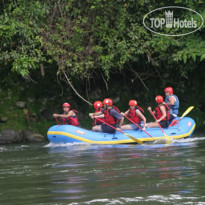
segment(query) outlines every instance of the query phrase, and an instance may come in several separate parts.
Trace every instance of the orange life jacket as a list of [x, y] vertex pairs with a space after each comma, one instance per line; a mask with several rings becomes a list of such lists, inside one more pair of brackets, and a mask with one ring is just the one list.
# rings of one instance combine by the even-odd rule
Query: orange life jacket
[[66, 125], [66, 124], [69, 125], [78, 126], [79, 124], [79, 122], [77, 116], [78, 111], [74, 110], [69, 110], [72, 111], [77, 115], [65, 118], [62, 118], [63, 124]]
[[129, 109], [128, 116], [131, 120], [132, 118], [132, 122], [133, 121], [137, 124], [139, 124], [141, 121], [141, 119], [136, 113], [137, 108], [140, 112], [144, 113], [144, 111], [140, 106], [136, 106], [136, 108], [131, 110], [132, 109]]
[[112, 107], [110, 110], [105, 109], [103, 113], [104, 115], [104, 121], [109, 124], [114, 125], [118, 123], [119, 121], [119, 120], [111, 116], [110, 115], [110, 111], [111, 109], [115, 109], [116, 111], [120, 113], [119, 109], [117, 107], [113, 106]]
[[166, 111], [166, 117], [161, 121], [168, 121], [169, 119], [169, 114], [168, 110], [169, 112], [169, 107], [166, 105], [161, 104], [155, 108], [155, 113], [156, 119], [160, 119], [162, 116], [163, 115], [160, 109], [160, 106], [164, 105], [163, 106], [165, 107]]

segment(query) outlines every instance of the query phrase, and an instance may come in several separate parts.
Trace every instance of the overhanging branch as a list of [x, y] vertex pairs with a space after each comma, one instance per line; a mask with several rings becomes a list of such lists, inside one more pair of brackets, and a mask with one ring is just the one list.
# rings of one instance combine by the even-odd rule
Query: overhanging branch
[[73, 90], [77, 96], [87, 103], [92, 106], [92, 103], [91, 103], [81, 96], [74, 87], [68, 77], [67, 74], [66, 74], [64, 69], [62, 69], [62, 71], [68, 83]]

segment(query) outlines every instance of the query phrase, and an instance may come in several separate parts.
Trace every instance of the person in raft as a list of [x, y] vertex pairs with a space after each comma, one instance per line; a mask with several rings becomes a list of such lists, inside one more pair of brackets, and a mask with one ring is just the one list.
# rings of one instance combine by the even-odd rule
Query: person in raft
[[77, 111], [69, 109], [71, 108], [69, 107], [71, 107], [69, 103], [63, 103], [63, 105], [62, 105], [64, 113], [62, 114], [53, 114], [53, 117], [56, 117], [54, 118], [58, 117], [62, 118], [63, 124], [65, 125], [69, 125], [78, 126], [79, 124], [79, 122], [77, 116]]
[[[94, 126], [92, 128], [93, 131], [97, 131], [101, 129], [101, 124], [103, 123], [99, 120], [105, 121], [104, 120], [104, 114], [100, 114], [102, 115], [96, 116], [97, 117], [95, 118], [93, 118], [93, 122]], [[102, 111], [103, 103], [101, 101], [97, 101], [93, 104], [95, 111], [95, 113], [101, 112]], [[97, 118], [100, 118], [100, 120], [96, 119]]]
[[[158, 105], [155, 109], [155, 111], [153, 112], [156, 117], [157, 120], [154, 122], [150, 122], [147, 126], [147, 128], [158, 127], [160, 123], [161, 127], [166, 128], [169, 126], [169, 107], [165, 104], [163, 104], [164, 100], [162, 96], [161, 95], [157, 95], [159, 96], [156, 96], [155, 100]], [[148, 107], [148, 110], [151, 111], [151, 107]]]
[[179, 110], [179, 100], [177, 96], [173, 94], [173, 88], [171, 87], [166, 87], [164, 90], [166, 98], [165, 97], [165, 101], [164, 104], [168, 105], [169, 109], [170, 107], [169, 114], [170, 118], [169, 122], [170, 122], [175, 118], [177, 117]]
[[[93, 118], [100, 115], [104, 114], [104, 122], [106, 123], [102, 123], [98, 130], [96, 131], [101, 131], [107, 133], [115, 133], [116, 130], [120, 130], [121, 127], [124, 120], [124, 118], [117, 108], [114, 106], [112, 100], [108, 98], [105, 98], [103, 101], [104, 108], [100, 111], [102, 112], [93, 113], [89, 113], [89, 115], [92, 119]], [[110, 125], [116, 128], [116, 129], [111, 128], [113, 127], [108, 126]]]
[[[132, 121], [141, 127], [141, 121], [143, 121], [143, 126], [142, 130], [145, 130], [146, 123], [146, 119], [144, 115], [143, 116], [144, 110], [139, 106], [137, 106], [137, 101], [135, 100], [130, 100], [129, 103], [130, 108], [124, 113], [120, 113], [124, 116], [125, 115], [129, 117]], [[128, 124], [122, 125], [121, 129], [123, 130], [127, 130], [134, 129], [136, 130], [140, 128], [138, 127], [130, 121], [131, 124]]]

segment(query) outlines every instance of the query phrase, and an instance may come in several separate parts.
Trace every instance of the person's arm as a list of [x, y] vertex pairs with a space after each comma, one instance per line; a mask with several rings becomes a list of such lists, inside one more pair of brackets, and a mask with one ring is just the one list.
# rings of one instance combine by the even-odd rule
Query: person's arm
[[166, 110], [165, 106], [160, 106], [160, 109], [162, 113], [162, 117], [160, 119], [156, 120], [156, 122], [160, 122], [161, 121], [165, 118], [166, 118]]
[[169, 98], [169, 102], [165, 103], [169, 106], [172, 105], [174, 105], [176, 100], [174, 96], [172, 96]]
[[138, 110], [136, 112], [137, 114], [142, 120], [144, 124], [143, 128], [141, 129], [145, 130], [146, 123], [146, 119], [144, 115]]
[[124, 121], [124, 118], [122, 114], [113, 109], [110, 111], [110, 115], [113, 117], [117, 118], [119, 121], [120, 119], [119, 123], [119, 127], [120, 129]]
[[104, 118], [104, 114], [101, 113], [102, 114], [95, 117], [97, 118]]
[[97, 112], [95, 113], [89, 113], [89, 115], [93, 120], [94, 117], [92, 116], [96, 116], [105, 115], [101, 112]]
[[119, 122], [119, 127], [121, 130], [121, 127], [124, 121], [124, 117], [123, 116]]
[[122, 111], [121, 113], [123, 116], [125, 115], [128, 116], [129, 110], [127, 110], [127, 111], [123, 113]]
[[53, 114], [54, 118], [55, 117], [67, 118], [70, 117], [75, 116], [75, 113], [73, 111], [69, 111], [69, 113], [67, 114]]

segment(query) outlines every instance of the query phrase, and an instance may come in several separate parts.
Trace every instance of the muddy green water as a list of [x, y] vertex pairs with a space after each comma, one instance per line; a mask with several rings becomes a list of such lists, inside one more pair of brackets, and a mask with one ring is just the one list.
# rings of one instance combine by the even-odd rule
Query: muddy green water
[[166, 145], [159, 144], [138, 146], [128, 145], [99, 145], [77, 144], [58, 145], [48, 144], [34, 144], [14, 145], [0, 146], [0, 205], [13, 205], [46, 204], [51, 205], [70, 204], [74, 205], [83, 204], [167, 204], [196, 204], [200, 205], [205, 204], [205, 137], [201, 137], [194, 136], [194, 138], [175, 141], [174, 144]]

